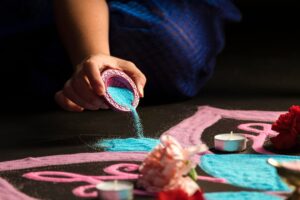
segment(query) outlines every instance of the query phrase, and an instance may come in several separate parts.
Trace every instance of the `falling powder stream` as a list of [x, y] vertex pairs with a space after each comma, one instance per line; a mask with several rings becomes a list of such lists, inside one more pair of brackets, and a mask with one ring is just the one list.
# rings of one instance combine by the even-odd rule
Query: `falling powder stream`
[[128, 138], [122, 139], [121, 138], [107, 139], [102, 140], [94, 144], [94, 148], [104, 148], [105, 151], [118, 152], [142, 151], [150, 151], [159, 144], [159, 140], [157, 139], [144, 137], [143, 128], [140, 118], [134, 106], [131, 105], [134, 100], [134, 95], [132, 91], [126, 88], [116, 87], [111, 87], [111, 86], [107, 88], [108, 94], [112, 97], [115, 102], [122, 106], [130, 109], [133, 120], [135, 132], [137, 137]]
[[139, 138], [143, 138], [144, 136], [143, 131], [143, 127], [139, 116], [134, 106], [132, 106], [132, 102], [134, 101], [134, 95], [132, 91], [126, 88], [118, 87], [108, 87], [107, 90], [108, 94], [113, 98], [115, 102], [124, 107], [126, 107], [130, 109], [134, 124], [135, 131], [137, 135]]

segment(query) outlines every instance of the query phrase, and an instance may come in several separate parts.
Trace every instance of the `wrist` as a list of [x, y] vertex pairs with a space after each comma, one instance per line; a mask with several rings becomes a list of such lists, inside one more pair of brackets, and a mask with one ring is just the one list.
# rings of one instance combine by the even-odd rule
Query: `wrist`
[[78, 63], [74, 65], [74, 70], [77, 71], [81, 69], [84, 65], [83, 64], [89, 60], [90, 60], [94, 57], [103, 57], [101, 56], [105, 57], [110, 56], [110, 54], [105, 52], [98, 52], [98, 53], [86, 55], [84, 58], [82, 55], [82, 59], [78, 61]]
[[73, 58], [72, 61], [73, 65], [76, 66], [87, 60], [92, 57], [95, 56], [103, 55], [104, 56], [110, 56], [110, 53], [109, 48], [105, 48], [101, 49], [97, 49], [91, 50], [92, 49], [86, 50], [82, 50], [81, 52], [75, 53], [78, 54], [71, 57]]

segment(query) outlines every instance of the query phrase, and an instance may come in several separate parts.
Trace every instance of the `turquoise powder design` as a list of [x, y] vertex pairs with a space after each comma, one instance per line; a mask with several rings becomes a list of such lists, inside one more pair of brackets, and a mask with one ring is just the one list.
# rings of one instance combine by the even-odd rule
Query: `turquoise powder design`
[[204, 194], [206, 200], [282, 200], [282, 198], [276, 196], [258, 192], [247, 192], [244, 191], [240, 192], [224, 192], [206, 193]]
[[156, 139], [150, 138], [127, 138], [125, 139], [108, 139], [102, 140], [100, 144], [96, 144], [95, 147], [100, 147], [104, 148], [105, 151], [116, 152], [129, 152], [129, 151], [133, 152], [137, 152], [141, 151], [143, 152], [147, 152], [151, 151], [154, 147], [158, 145], [160, 141]]
[[277, 174], [275, 168], [271, 166], [266, 162], [268, 158], [273, 158], [279, 161], [292, 161], [299, 160], [300, 156], [271, 155], [247, 154], [236, 154], [224, 155], [208, 154], [201, 157], [200, 163], [200, 167], [207, 173], [215, 177], [222, 178], [226, 179], [230, 184], [238, 186], [243, 187], [262, 190], [273, 191], [291, 191], [288, 187], [280, 178]]
[[126, 88], [116, 87], [108, 87], [107, 90], [108, 94], [112, 97], [115, 102], [122, 106], [130, 109], [133, 120], [135, 132], [136, 132], [137, 138], [115, 139], [105, 139], [98, 142], [93, 146], [96, 148], [104, 148], [105, 151], [116, 152], [134, 152], [141, 151], [146, 152], [150, 151], [159, 144], [159, 140], [151, 138], [145, 138], [143, 132], [143, 127], [139, 116], [136, 110], [132, 105], [132, 103], [134, 100], [134, 95], [132, 91]]

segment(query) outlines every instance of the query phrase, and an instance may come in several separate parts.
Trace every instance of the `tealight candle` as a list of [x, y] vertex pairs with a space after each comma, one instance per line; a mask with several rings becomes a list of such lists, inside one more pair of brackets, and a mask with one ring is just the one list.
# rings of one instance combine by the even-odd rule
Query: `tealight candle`
[[216, 150], [224, 151], [229, 152], [237, 152], [242, 151], [246, 149], [247, 141], [246, 137], [241, 134], [239, 134], [233, 133], [232, 130], [230, 134], [219, 134], [214, 137], [214, 145]]
[[100, 199], [107, 200], [132, 200], [133, 198], [133, 184], [129, 182], [124, 181], [120, 181], [114, 180], [116, 181], [110, 181], [102, 182], [96, 185]]

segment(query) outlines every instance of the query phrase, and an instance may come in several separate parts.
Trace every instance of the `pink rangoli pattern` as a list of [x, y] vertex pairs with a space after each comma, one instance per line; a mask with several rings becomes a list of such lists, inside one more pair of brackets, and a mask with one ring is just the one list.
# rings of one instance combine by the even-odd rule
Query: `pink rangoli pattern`
[[[24, 174], [23, 177], [37, 181], [56, 183], [72, 183], [76, 182], [85, 183], [85, 185], [79, 186], [73, 189], [72, 192], [77, 197], [89, 198], [97, 196], [95, 188], [96, 184], [102, 181], [111, 180], [134, 180], [138, 178], [137, 170], [140, 165], [125, 162], [127, 161], [136, 161], [141, 162], [147, 154], [147, 152], [98, 152], [96, 153], [84, 153], [64, 155], [57, 155], [34, 158], [28, 158], [10, 161], [0, 162], [0, 172], [4, 171], [24, 169], [48, 166], [63, 165], [79, 163], [114, 161], [118, 161], [122, 163], [111, 165], [103, 170], [108, 175], [97, 176], [85, 175], [67, 172], [57, 171], [37, 171]], [[277, 134], [271, 130], [270, 122], [275, 121], [282, 112], [258, 111], [228, 110], [204, 106], [200, 106], [195, 114], [171, 128], [163, 134], [168, 134], [176, 138], [184, 146], [195, 145], [200, 141], [203, 131], [221, 119], [226, 118], [249, 121], [256, 121], [260, 123], [243, 123], [238, 126], [240, 130], [249, 132], [255, 134], [243, 133], [247, 138], [253, 141], [252, 147], [256, 152], [266, 154], [273, 154], [263, 148], [263, 143], [268, 137]], [[19, 191], [2, 178], [0, 178], [0, 199], [4, 199], [11, 200], [15, 194], [22, 200], [30, 200], [35, 199], [26, 195]], [[199, 176], [198, 179], [213, 182], [226, 183], [226, 180], [222, 179], [205, 176]], [[154, 195], [140, 190], [135, 190], [135, 194], [146, 195]], [[200, 160], [201, 154], [194, 159]]]

